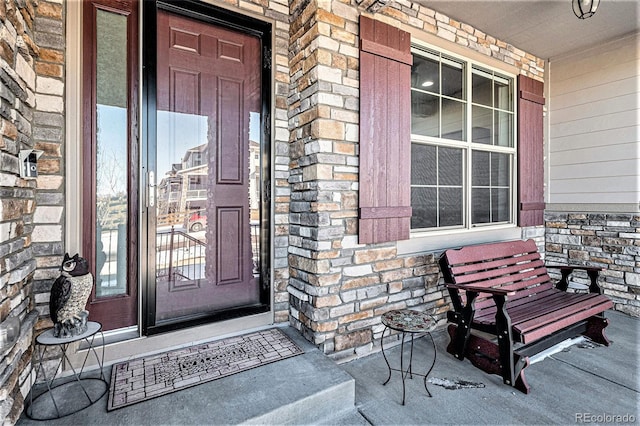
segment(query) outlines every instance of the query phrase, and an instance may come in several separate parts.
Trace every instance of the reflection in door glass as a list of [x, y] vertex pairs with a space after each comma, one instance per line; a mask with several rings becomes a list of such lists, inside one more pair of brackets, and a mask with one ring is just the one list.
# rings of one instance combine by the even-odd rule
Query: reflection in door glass
[[127, 86], [126, 59], [127, 45], [126, 32], [127, 24], [125, 16], [97, 9], [96, 24], [97, 39], [96, 82], [96, 188], [96, 298], [126, 294], [127, 258], [126, 252], [128, 207], [127, 152], [128, 139], [127, 134]]
[[[213, 190], [218, 174], [211, 170], [211, 165], [217, 163], [212, 156], [223, 155], [222, 150], [212, 152], [210, 140], [211, 134], [208, 117], [199, 115], [165, 111], [157, 111], [157, 173], [159, 181], [157, 186], [156, 229], [156, 316], [158, 321], [202, 313], [225, 304], [219, 299], [213, 300], [207, 289], [223, 284], [217, 267], [207, 267], [207, 263], [218, 263], [216, 257], [224, 257], [213, 252], [207, 240], [216, 239], [215, 247], [225, 245], [224, 233], [224, 225], [213, 231], [210, 216], [219, 215], [218, 221], [224, 221], [225, 212], [216, 207], [215, 196], [221, 197], [225, 189]], [[261, 186], [260, 113], [250, 112], [248, 152], [240, 153], [241, 162], [248, 166], [248, 183], [242, 177], [236, 186], [244, 188], [248, 197], [248, 219], [240, 222], [250, 224], [246, 242], [249, 247], [252, 281], [257, 281], [260, 273], [260, 190]], [[230, 306], [238, 300], [230, 297]], [[234, 259], [243, 263], [247, 259]]]
[[259, 214], [260, 210], [261, 162], [260, 128], [262, 51], [260, 39], [253, 35], [164, 11], [157, 12], [156, 96], [156, 165], [157, 187], [155, 252], [155, 324], [176, 323], [223, 312], [253, 309], [261, 305]]

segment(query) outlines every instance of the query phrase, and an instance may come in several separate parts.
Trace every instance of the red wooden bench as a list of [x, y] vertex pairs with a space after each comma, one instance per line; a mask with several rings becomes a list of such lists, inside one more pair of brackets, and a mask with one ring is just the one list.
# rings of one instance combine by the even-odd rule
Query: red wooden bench
[[[597, 284], [598, 268], [561, 266], [562, 279], [555, 287], [533, 240], [495, 243], [447, 250], [440, 259], [440, 266], [452, 300], [453, 310], [448, 312], [448, 320], [453, 323], [447, 328], [452, 340], [446, 350], [462, 361], [466, 357], [476, 366], [489, 373], [501, 375], [505, 384], [511, 385], [527, 394], [530, 389], [525, 379], [524, 370], [529, 364], [529, 357], [568, 338], [583, 334], [595, 341], [608, 346], [609, 342], [604, 333], [607, 322], [602, 312], [613, 307], [611, 300], [602, 294]], [[588, 293], [566, 292], [569, 274], [575, 268], [586, 269], [591, 281]], [[492, 335], [484, 338], [481, 333], [471, 333], [471, 328]]]

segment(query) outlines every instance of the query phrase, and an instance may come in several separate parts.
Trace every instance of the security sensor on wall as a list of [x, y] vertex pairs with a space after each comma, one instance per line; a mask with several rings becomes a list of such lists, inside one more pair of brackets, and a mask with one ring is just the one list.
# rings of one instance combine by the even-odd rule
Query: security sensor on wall
[[38, 174], [37, 169], [37, 164], [38, 158], [44, 153], [41, 150], [29, 149], [26, 150], [21, 150], [19, 153], [20, 175], [23, 178], [30, 179], [37, 178]]

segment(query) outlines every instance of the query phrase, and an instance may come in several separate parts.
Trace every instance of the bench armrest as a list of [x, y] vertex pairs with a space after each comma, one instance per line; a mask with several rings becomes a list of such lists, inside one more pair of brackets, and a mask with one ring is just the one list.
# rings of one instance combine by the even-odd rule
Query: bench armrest
[[502, 296], [511, 295], [515, 294], [515, 291], [497, 288], [485, 287], [475, 286], [471, 285], [457, 284], [446, 283], [447, 288], [451, 288], [455, 289], [475, 292], [480, 293], [488, 293], [492, 295]]
[[544, 265], [548, 268], [554, 268], [556, 269], [572, 271], [577, 269], [580, 270], [584, 270], [588, 272], [599, 272], [604, 268], [598, 267], [585, 266], [575, 265]]
[[576, 270], [585, 270], [591, 282], [588, 290], [592, 293], [597, 293], [601, 295], [602, 291], [597, 283], [599, 272], [603, 269], [600, 267], [595, 267], [575, 265], [546, 265], [547, 269], [552, 268], [559, 269], [562, 276], [560, 281], [556, 284], [556, 288], [566, 292], [568, 285], [568, 278], [570, 274]]

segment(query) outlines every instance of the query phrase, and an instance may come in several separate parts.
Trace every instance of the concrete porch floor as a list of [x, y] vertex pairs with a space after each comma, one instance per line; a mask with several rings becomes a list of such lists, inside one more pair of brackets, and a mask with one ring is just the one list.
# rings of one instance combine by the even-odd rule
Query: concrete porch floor
[[[106, 424], [110, 425], [261, 424], [384, 425], [449, 424], [553, 424], [639, 422], [640, 391], [639, 358], [640, 320], [615, 312], [607, 312], [610, 323], [606, 333], [612, 342], [611, 347], [588, 347], [575, 345], [528, 367], [525, 374], [532, 389], [531, 395], [525, 395], [503, 384], [499, 377], [485, 374], [466, 361], [460, 362], [445, 352], [448, 338], [443, 329], [433, 333], [437, 347], [437, 361], [429, 378], [482, 383], [486, 387], [450, 390], [432, 383], [427, 384], [433, 396], [428, 399], [421, 377], [415, 377], [406, 384], [406, 406], [401, 405], [401, 382], [399, 374], [395, 371], [389, 384], [381, 386], [387, 376], [387, 367], [380, 353], [374, 353], [363, 358], [337, 365], [290, 328], [283, 329], [304, 349], [305, 354], [110, 412], [106, 411], [107, 399], [106, 395], [91, 407], [61, 419], [44, 422], [30, 420], [23, 414], [17, 425], [37, 425]], [[414, 350], [414, 372], [421, 373], [429, 367], [433, 351], [428, 337], [416, 340]], [[398, 362], [400, 346], [386, 351], [391, 362]]]

